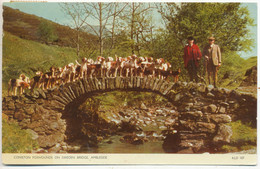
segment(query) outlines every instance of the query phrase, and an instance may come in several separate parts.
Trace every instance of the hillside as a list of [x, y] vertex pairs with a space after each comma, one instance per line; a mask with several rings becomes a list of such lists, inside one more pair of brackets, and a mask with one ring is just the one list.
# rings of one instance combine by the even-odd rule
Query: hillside
[[30, 77], [34, 76], [37, 70], [46, 71], [53, 65], [56, 66], [63, 66], [71, 62], [75, 62], [75, 59], [77, 59], [76, 53], [74, 48], [67, 47], [51, 46], [43, 44], [30, 40], [26, 40], [13, 35], [7, 32], [4, 32], [3, 41], [3, 47], [2, 70], [3, 77], [2, 81], [3, 85], [3, 90], [5, 90], [7, 86], [7, 83], [10, 78], [18, 78], [19, 74], [24, 73]]
[[[24, 39], [36, 41], [40, 42], [37, 33], [38, 28], [41, 22], [46, 21], [50, 23], [55, 29], [57, 31], [55, 31], [58, 37], [57, 41], [53, 42], [53, 44], [61, 46], [74, 47], [75, 47], [75, 45], [71, 39], [72, 35], [76, 35], [76, 31], [67, 26], [64, 26], [45, 19], [40, 17], [22, 12], [16, 9], [13, 9], [9, 7], [3, 6], [3, 30], [19, 37]], [[91, 34], [89, 34], [85, 32], [81, 32], [80, 38], [93, 42], [97, 42], [97, 37]]]

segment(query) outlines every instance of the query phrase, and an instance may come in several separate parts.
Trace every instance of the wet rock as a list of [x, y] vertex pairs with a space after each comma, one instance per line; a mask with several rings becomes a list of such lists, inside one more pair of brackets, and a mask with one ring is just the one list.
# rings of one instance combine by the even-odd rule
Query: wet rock
[[126, 135], [121, 138], [120, 139], [121, 143], [122, 142], [128, 143], [136, 145], [143, 144], [144, 143], [144, 139], [140, 137], [139, 137], [135, 134], [130, 134]]
[[128, 123], [128, 121], [122, 121], [121, 126], [120, 124], [121, 130], [122, 131], [128, 132], [141, 131], [142, 129], [140, 127], [132, 123], [131, 119]]
[[81, 147], [79, 146], [73, 146], [72, 149], [73, 151], [77, 151], [81, 149]]
[[[182, 140], [180, 144], [180, 146], [179, 144], [181, 150], [184, 149], [182, 150], [190, 149], [191, 147], [192, 152], [196, 153], [201, 151], [204, 147], [204, 141], [202, 140]], [[179, 151], [178, 153], [180, 153]]]
[[229, 115], [223, 114], [218, 114], [214, 115], [210, 115], [210, 118], [213, 122], [218, 123], [230, 123], [231, 121], [231, 117]]
[[226, 125], [224, 124], [220, 124], [219, 127], [217, 134], [213, 139], [213, 143], [216, 145], [220, 146], [224, 144], [230, 143], [230, 140], [233, 133], [232, 134], [232, 130], [231, 126]]

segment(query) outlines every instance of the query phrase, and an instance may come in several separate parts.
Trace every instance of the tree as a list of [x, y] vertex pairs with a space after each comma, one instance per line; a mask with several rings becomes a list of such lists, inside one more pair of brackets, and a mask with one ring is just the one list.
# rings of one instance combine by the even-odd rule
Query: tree
[[114, 49], [115, 37], [115, 31], [117, 26], [116, 22], [117, 24], [118, 19], [117, 19], [119, 16], [123, 11], [128, 4], [129, 3], [124, 4], [120, 3], [113, 3], [112, 7], [113, 9], [112, 19], [111, 30], [111, 45], [110, 49]]
[[107, 3], [100, 2], [96, 3], [85, 3], [83, 4], [85, 9], [86, 14], [88, 14], [94, 21], [98, 21], [99, 30], [97, 31], [94, 26], [87, 21], [84, 22], [87, 26], [91, 28], [95, 34], [99, 37], [99, 42], [100, 46], [99, 48], [99, 52], [101, 56], [103, 55], [104, 37], [104, 31], [108, 22], [109, 19], [112, 15], [112, 3]]
[[132, 54], [134, 54], [137, 48], [137, 52], [139, 49], [139, 45], [137, 41], [139, 41], [139, 35], [143, 32], [143, 28], [145, 28], [139, 23], [142, 23], [141, 20], [144, 20], [147, 13], [148, 12], [152, 9], [152, 7], [150, 3], [143, 3], [131, 2], [133, 3], [129, 3], [127, 7], [124, 11], [124, 15], [120, 17], [127, 23], [127, 27], [130, 27], [129, 33], [130, 35], [131, 46]]
[[58, 36], [56, 34], [55, 29], [51, 23], [47, 21], [42, 21], [39, 25], [37, 33], [39, 37], [40, 40], [45, 42], [46, 43], [52, 42], [58, 39]]
[[[183, 48], [186, 43], [187, 36], [193, 36], [195, 39], [195, 43], [197, 43], [201, 50], [208, 43], [206, 39], [210, 36], [215, 36], [217, 45], [220, 45], [223, 55], [223, 60], [227, 57], [231, 57], [229, 54], [233, 52], [250, 50], [250, 49], [254, 40], [249, 37], [249, 30], [248, 26], [253, 25], [253, 20], [249, 16], [248, 9], [244, 7], [241, 7], [239, 3], [161, 3], [156, 5], [159, 12], [162, 16], [166, 26], [166, 31], [163, 33], [159, 33], [163, 36], [157, 36], [156, 43], [153, 52], [157, 54], [161, 51], [167, 51], [166, 53], [162, 52], [168, 60], [170, 60], [173, 65], [178, 65], [183, 68]], [[182, 71], [182, 77], [185, 81], [187, 71]], [[165, 44], [165, 40], [162, 40], [167, 38], [169, 43]], [[224, 61], [222, 67], [223, 69], [225, 65]]]
[[182, 3], [178, 4], [174, 3], [168, 3], [159, 5], [159, 12], [161, 13], [167, 24], [167, 28], [174, 37], [179, 41], [181, 45], [185, 44], [187, 36], [193, 35], [196, 41], [199, 45], [203, 45], [208, 42], [206, 41], [209, 36], [216, 36], [216, 42], [221, 46], [223, 51], [228, 50], [237, 51], [246, 50], [250, 50], [252, 45], [253, 41], [249, 36], [250, 31], [247, 26], [253, 25], [253, 20], [249, 16], [248, 9], [240, 6], [240, 3]]
[[80, 52], [80, 36], [82, 29], [83, 25], [88, 17], [89, 15], [85, 13], [85, 11], [83, 5], [80, 3], [63, 3], [60, 5], [65, 13], [71, 17], [73, 26], [72, 24], [71, 26], [76, 30], [76, 35], [72, 36], [72, 41], [76, 44], [77, 48], [77, 55], [79, 58]]

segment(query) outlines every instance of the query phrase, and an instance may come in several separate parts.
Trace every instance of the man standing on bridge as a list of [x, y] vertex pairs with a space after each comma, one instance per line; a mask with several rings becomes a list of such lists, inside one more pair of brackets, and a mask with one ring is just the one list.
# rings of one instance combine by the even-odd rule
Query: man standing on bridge
[[201, 52], [199, 48], [195, 43], [194, 45], [194, 38], [190, 36], [187, 40], [188, 40], [188, 44], [184, 47], [184, 65], [187, 70], [191, 81], [195, 80], [196, 83], [198, 83], [198, 77], [197, 72], [199, 65], [198, 61], [200, 60], [202, 56]]
[[215, 40], [215, 38], [214, 37], [210, 37], [209, 39], [208, 37], [209, 43], [209, 44], [205, 46], [205, 47], [203, 51], [203, 56], [205, 59], [205, 61], [204, 65], [207, 72], [208, 77], [208, 81], [210, 85], [211, 84], [210, 79], [211, 75], [214, 82], [214, 87], [216, 87], [217, 79], [217, 73], [218, 69], [221, 65], [221, 54], [220, 47], [218, 45], [214, 44]]

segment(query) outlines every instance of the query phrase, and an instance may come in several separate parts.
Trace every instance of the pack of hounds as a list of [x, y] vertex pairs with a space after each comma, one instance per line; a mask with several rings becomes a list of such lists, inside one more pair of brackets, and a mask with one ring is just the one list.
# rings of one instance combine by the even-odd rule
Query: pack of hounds
[[80, 64], [76, 59], [75, 63], [70, 63], [62, 67], [57, 68], [53, 66], [51, 67], [49, 72], [44, 73], [40, 71], [37, 71], [35, 76], [31, 79], [23, 74], [20, 75], [18, 79], [10, 79], [9, 83], [8, 92], [8, 96], [11, 88], [12, 91], [12, 95], [17, 95], [17, 90], [19, 87], [19, 95], [23, 94], [25, 89], [30, 88], [31, 92], [36, 88], [41, 88], [44, 90], [48, 89], [81, 79], [97, 77], [114, 77], [118, 76], [123, 77], [138, 76], [142, 78], [145, 76], [154, 77], [161, 79], [169, 80], [168, 77], [173, 77], [175, 83], [177, 82], [181, 71], [179, 67], [178, 70], [174, 71], [171, 70], [171, 65], [168, 61], [167, 63], [163, 58], [155, 59], [151, 57], [137, 57], [136, 55], [132, 55], [125, 58], [115, 56], [115, 59], [111, 57], [105, 58], [101, 56], [97, 57], [96, 62], [92, 59], [83, 58]]

